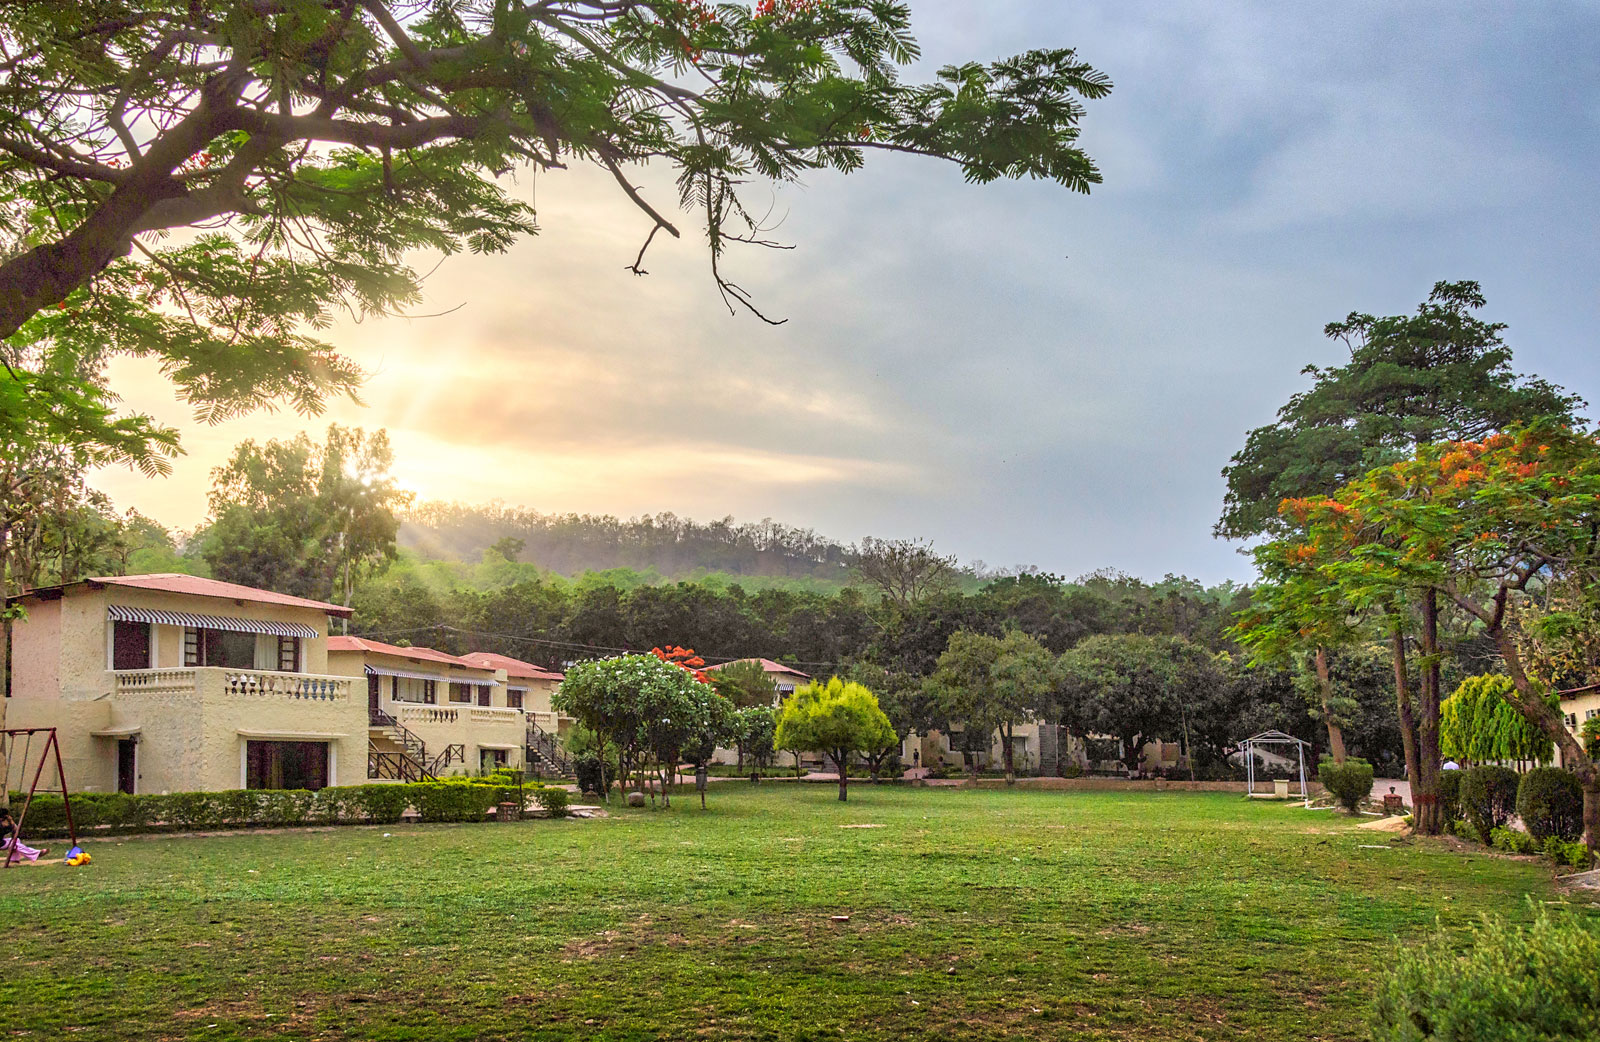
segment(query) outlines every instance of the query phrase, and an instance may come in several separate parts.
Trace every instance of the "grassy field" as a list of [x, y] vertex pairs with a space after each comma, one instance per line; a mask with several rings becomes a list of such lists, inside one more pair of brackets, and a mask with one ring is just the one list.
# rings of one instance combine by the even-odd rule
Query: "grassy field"
[[207, 838], [142, 838], [92, 845], [93, 866], [15, 870], [0, 876], [0, 1030], [33, 1038], [606, 1039], [1362, 1039], [1370, 980], [1396, 941], [1420, 937], [1436, 921], [1462, 928], [1485, 910], [1525, 916], [1523, 895], [1550, 896], [1551, 874], [1544, 866], [1420, 843], [1365, 850], [1388, 839], [1328, 815], [1215, 794], [1099, 794], [851, 787], [851, 802], [839, 805], [829, 785], [713, 786], [709, 811], [686, 799], [669, 811], [618, 811], [611, 819], [468, 826], [401, 826]]

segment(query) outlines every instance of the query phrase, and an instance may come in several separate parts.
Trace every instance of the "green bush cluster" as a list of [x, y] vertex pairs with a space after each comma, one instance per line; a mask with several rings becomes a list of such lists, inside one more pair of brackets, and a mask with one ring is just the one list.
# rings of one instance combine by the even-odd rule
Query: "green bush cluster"
[[1544, 767], [1531, 770], [1523, 775], [1516, 797], [1516, 811], [1530, 835], [1542, 841], [1553, 836], [1563, 840], [1572, 840], [1582, 832], [1583, 793], [1581, 785], [1574, 773], [1560, 768]]
[[1581, 839], [1569, 841], [1551, 836], [1544, 844], [1544, 852], [1557, 866], [1568, 867], [1581, 870], [1589, 868], [1591, 863], [1590, 853], [1586, 845]]
[[1432, 1039], [1478, 1040], [1531, 1039], [1559, 1042], [1600, 1039], [1600, 979], [1593, 969], [1600, 964], [1600, 930], [1571, 914], [1555, 915], [1542, 906], [1532, 924], [1523, 928], [1487, 916], [1476, 929], [1470, 948], [1462, 952], [1459, 938], [1443, 931], [1421, 947], [1397, 950], [1390, 967], [1380, 979], [1373, 1005], [1372, 1036], [1374, 1042], [1421, 1042]]
[[1537, 854], [1541, 848], [1541, 843], [1533, 835], [1507, 827], [1499, 827], [1491, 831], [1491, 844], [1495, 849], [1514, 854]]
[[1331, 758], [1324, 758], [1319, 765], [1318, 778], [1325, 789], [1336, 798], [1346, 811], [1353, 813], [1358, 811], [1362, 802], [1370, 795], [1374, 776], [1373, 766], [1365, 760], [1351, 757], [1342, 764], [1335, 764]]
[[1520, 777], [1514, 769], [1495, 765], [1484, 765], [1468, 768], [1460, 785], [1460, 799], [1463, 815], [1475, 830], [1478, 840], [1486, 845], [1490, 843], [1493, 829], [1504, 826], [1510, 818], [1515, 808]]
[[609, 780], [606, 761], [597, 755], [578, 756], [574, 761], [574, 769], [579, 787], [581, 792], [597, 795], [604, 795]]
[[[72, 817], [80, 834], [98, 830], [120, 833], [154, 831], [280, 827], [304, 825], [390, 824], [399, 821], [408, 807], [415, 807], [423, 822], [484, 820], [490, 807], [532, 795], [554, 816], [564, 815], [568, 797], [565, 790], [533, 786], [504, 785], [497, 777], [408, 784], [381, 784], [329, 787], [314, 792], [303, 790], [234, 790], [161, 794], [79, 793], [71, 796]], [[26, 835], [38, 837], [66, 835], [66, 807], [58, 794], [39, 794], [34, 797], [23, 825]], [[14, 813], [19, 811], [26, 794], [12, 793]]]
[[1461, 840], [1469, 842], [1482, 842], [1475, 828], [1466, 819], [1458, 818], [1450, 822], [1449, 829], [1451, 833]]
[[569, 793], [565, 789], [557, 787], [540, 787], [534, 791], [535, 798], [542, 808], [548, 812], [551, 817], [563, 817], [567, 815], [570, 799]]

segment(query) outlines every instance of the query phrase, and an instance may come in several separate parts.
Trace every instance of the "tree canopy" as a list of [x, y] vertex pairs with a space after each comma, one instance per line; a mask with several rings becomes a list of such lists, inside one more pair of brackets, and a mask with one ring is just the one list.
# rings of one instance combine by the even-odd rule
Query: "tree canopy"
[[833, 676], [826, 683], [816, 682], [799, 687], [783, 704], [779, 711], [774, 743], [777, 749], [815, 751], [832, 759], [838, 772], [840, 801], [847, 801], [849, 764], [855, 755], [880, 748], [894, 741], [894, 731], [873, 694], [862, 685]]
[[1476, 763], [1549, 762], [1555, 746], [1550, 737], [1535, 726], [1503, 696], [1515, 688], [1510, 677], [1496, 674], [1467, 677], [1441, 705], [1441, 751], [1444, 756]]

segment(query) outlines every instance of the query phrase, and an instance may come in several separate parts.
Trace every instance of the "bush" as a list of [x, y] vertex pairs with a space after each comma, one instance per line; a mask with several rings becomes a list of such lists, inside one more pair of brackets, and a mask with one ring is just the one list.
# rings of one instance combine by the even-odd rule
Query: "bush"
[[1464, 841], [1477, 843], [1481, 841], [1476, 829], [1466, 820], [1459, 818], [1450, 823], [1450, 831], [1458, 838]]
[[1459, 938], [1442, 931], [1420, 947], [1397, 950], [1392, 966], [1380, 979], [1373, 1005], [1372, 1034], [1373, 1042], [1421, 1042], [1428, 1039], [1480, 1040], [1527, 1039], [1557, 1042], [1600, 1039], [1600, 991], [1593, 968], [1600, 963], [1600, 933], [1571, 914], [1555, 915], [1543, 906], [1530, 926], [1512, 926], [1497, 918], [1485, 917], [1476, 929], [1470, 947], [1462, 953]]
[[498, 786], [476, 784], [469, 780], [410, 784], [406, 787], [423, 822], [442, 822], [482, 821], [486, 818], [488, 810], [500, 801], [498, 797], [501, 790]]
[[1527, 833], [1507, 827], [1492, 829], [1491, 844], [1495, 849], [1514, 854], [1534, 854], [1539, 852], [1541, 846], [1538, 840]]
[[563, 788], [551, 786], [537, 788], [534, 793], [535, 800], [552, 816], [557, 818], [566, 816], [570, 800], [569, 793]]
[[1460, 788], [1464, 772], [1460, 770], [1444, 770], [1439, 773], [1438, 782], [1438, 804], [1442, 823], [1449, 829], [1462, 818], [1460, 799]]
[[1530, 835], [1540, 841], [1552, 836], [1565, 840], [1572, 840], [1582, 832], [1583, 795], [1581, 785], [1575, 775], [1565, 769], [1547, 767], [1533, 769], [1523, 776], [1516, 797], [1516, 811]]
[[1370, 795], [1374, 774], [1373, 768], [1367, 761], [1352, 757], [1337, 766], [1331, 759], [1323, 759], [1319, 766], [1318, 777], [1324, 788], [1335, 797], [1347, 812], [1354, 813], [1358, 811], [1362, 802]]
[[1586, 844], [1581, 840], [1568, 841], [1552, 836], [1544, 842], [1544, 853], [1559, 867], [1569, 867], [1582, 870], [1590, 866], [1590, 856]]
[[1502, 766], [1486, 765], [1468, 769], [1461, 783], [1460, 799], [1463, 814], [1476, 831], [1481, 842], [1489, 844], [1493, 829], [1504, 826], [1514, 811], [1520, 778], [1514, 770]]

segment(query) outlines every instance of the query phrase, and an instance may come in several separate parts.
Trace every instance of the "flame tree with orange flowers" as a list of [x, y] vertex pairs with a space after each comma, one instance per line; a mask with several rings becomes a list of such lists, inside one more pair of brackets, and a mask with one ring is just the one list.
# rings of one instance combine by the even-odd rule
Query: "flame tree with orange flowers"
[[[1282, 513], [1294, 525], [1295, 533], [1258, 550], [1264, 569], [1291, 563], [1305, 588], [1357, 609], [1390, 610], [1404, 598], [1420, 598], [1425, 626], [1445, 600], [1472, 618], [1480, 635], [1495, 646], [1513, 683], [1504, 698], [1553, 742], [1584, 790], [1584, 836], [1592, 852], [1600, 829], [1600, 769], [1548, 700], [1545, 686], [1528, 674], [1519, 640], [1523, 617], [1536, 607], [1536, 598], [1556, 584], [1600, 598], [1600, 438], [1545, 419], [1476, 441], [1457, 441], [1421, 446], [1412, 458], [1373, 471], [1330, 496], [1285, 500]], [[1418, 739], [1437, 744], [1438, 648], [1429, 646], [1425, 628], [1422, 711]], [[1438, 751], [1423, 748], [1422, 791], [1414, 794], [1419, 829], [1438, 832], [1437, 773], [1429, 769]]]

